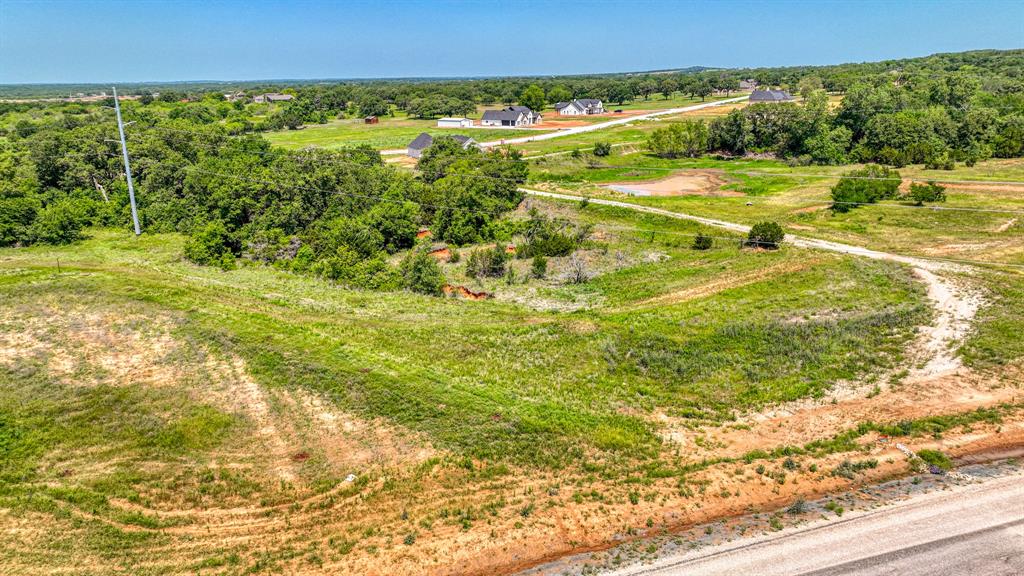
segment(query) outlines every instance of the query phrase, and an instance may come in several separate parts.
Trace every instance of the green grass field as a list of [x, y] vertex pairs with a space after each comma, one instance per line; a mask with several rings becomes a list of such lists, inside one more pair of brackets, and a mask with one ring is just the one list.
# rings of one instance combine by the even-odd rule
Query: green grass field
[[819, 175], [841, 175], [851, 167], [791, 167], [774, 160], [665, 160], [640, 152], [599, 159], [558, 156], [535, 161], [531, 181], [571, 192], [618, 198], [625, 196], [602, 187], [606, 183], [651, 180], [666, 177], [682, 169], [719, 169], [730, 182], [724, 188], [745, 193], [741, 196], [717, 197], [694, 195], [651, 197], [628, 197], [630, 202], [748, 224], [764, 220], [776, 220], [793, 233], [856, 244], [898, 253], [930, 257], [978, 260], [1024, 265], [1024, 186], [985, 185], [985, 181], [1024, 180], [1024, 164], [1017, 160], [993, 160], [950, 171], [932, 170], [910, 167], [899, 170], [904, 177], [926, 180], [930, 179], [979, 181], [970, 185], [948, 184], [946, 202], [934, 205], [937, 209], [913, 207], [904, 202], [892, 201], [860, 207], [843, 214], [826, 209], [830, 204], [830, 188], [837, 180]]
[[[182, 261], [182, 236], [96, 229], [77, 244], [0, 250], [0, 501], [0, 505], [48, 529], [32, 537], [0, 536], [0, 560], [27, 573], [40, 567], [93, 565], [100, 574], [146, 565], [146, 575], [180, 571], [182, 566], [239, 573], [271, 573], [289, 566], [325, 563], [357, 572], [379, 564], [381, 555], [421, 565], [444, 557], [438, 548], [409, 548], [411, 541], [464, 534], [494, 542], [492, 522], [514, 532], [532, 525], [537, 504], [556, 510], [594, 503], [600, 516], [672, 493], [690, 499], [689, 477], [714, 466], [773, 461], [773, 451], [753, 452], [743, 459], [705, 456], [711, 445], [683, 450], [661, 437], [661, 417], [695, 428], [728, 426], [736, 414], [790, 400], [826, 395], [837, 381], [886, 382], [905, 367], [907, 346], [931, 316], [922, 287], [902, 265], [787, 247], [772, 252], [739, 248], [739, 237], [690, 223], [618, 208], [531, 199], [532, 207], [595, 227], [582, 253], [594, 278], [583, 285], [562, 281], [566, 258], [552, 258], [547, 279], [525, 279], [529, 260], [514, 260], [517, 281], [489, 280], [471, 285], [498, 297], [480, 301], [349, 290], [319, 280], [255, 265], [227, 272]], [[1024, 329], [1014, 312], [1024, 296], [1012, 281], [994, 272], [987, 281], [993, 295], [963, 353], [973, 366], [1000, 366], [1024, 353], [1008, 335]], [[859, 450], [855, 435], [822, 432], [816, 454]], [[689, 246], [699, 230], [717, 237], [711, 250], [695, 251]], [[459, 264], [444, 265], [450, 281], [468, 283]], [[561, 488], [565, 497], [542, 499], [531, 482], [539, 479], [549, 495]], [[344, 432], [333, 432], [321, 422], [344, 422]], [[998, 419], [988, 412], [954, 422]]]
[[[378, 124], [365, 124], [358, 118], [334, 120], [322, 125], [310, 125], [298, 130], [289, 130], [264, 133], [265, 137], [273, 144], [289, 148], [315, 146], [328, 148], [366, 144], [378, 149], [395, 149], [404, 147], [421, 132], [427, 132], [433, 135], [446, 134], [463, 134], [471, 136], [480, 142], [498, 140], [547, 133], [544, 129], [517, 130], [476, 128], [472, 129], [437, 129], [436, 120], [411, 119], [401, 115], [382, 117]], [[618, 127], [593, 133], [518, 146], [529, 153], [558, 151], [591, 145], [596, 141], [630, 139], [641, 140], [652, 127], [645, 126], [636, 132]], [[634, 110], [657, 110], [699, 104], [702, 100], [677, 94], [668, 100], [653, 95], [649, 101], [639, 100], [620, 106], [609, 106], [609, 110], [615, 109]], [[593, 122], [606, 121], [614, 117], [588, 118], [584, 117], [567, 117], [563, 119]], [[552, 107], [541, 112], [548, 118], [554, 119], [559, 118]], [[726, 97], [708, 97], [709, 102]], [[474, 118], [478, 118], [481, 113], [479, 109]]]
[[453, 134], [469, 135], [479, 142], [491, 141], [547, 132], [542, 130], [519, 130], [475, 128], [471, 129], [437, 128], [437, 120], [420, 120], [401, 117], [381, 118], [379, 124], [364, 124], [361, 119], [333, 120], [323, 125], [310, 125], [298, 130], [290, 130], [264, 133], [264, 135], [272, 144], [288, 148], [300, 148], [310, 146], [333, 148], [348, 146], [369, 145], [379, 150], [405, 148], [419, 133], [426, 132], [432, 135]]

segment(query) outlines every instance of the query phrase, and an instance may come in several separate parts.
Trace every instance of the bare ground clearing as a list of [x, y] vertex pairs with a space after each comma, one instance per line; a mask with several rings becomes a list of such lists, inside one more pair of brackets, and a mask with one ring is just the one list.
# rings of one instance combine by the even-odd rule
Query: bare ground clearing
[[672, 196], [689, 195], [712, 196], [742, 196], [743, 192], [721, 189], [726, 182], [722, 170], [682, 170], [672, 175], [657, 180], [613, 183], [604, 186], [615, 191], [634, 196]]

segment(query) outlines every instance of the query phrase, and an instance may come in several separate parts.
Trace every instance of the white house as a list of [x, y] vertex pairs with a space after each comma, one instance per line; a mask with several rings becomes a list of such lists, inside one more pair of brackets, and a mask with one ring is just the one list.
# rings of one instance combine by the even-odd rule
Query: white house
[[559, 115], [569, 116], [597, 114], [601, 114], [605, 112], [602, 101], [598, 99], [575, 99], [568, 102], [559, 102], [554, 106]]
[[498, 110], [486, 110], [483, 115], [481, 122], [481, 126], [528, 126], [538, 123], [542, 120], [542, 116], [538, 113], [525, 106], [511, 106]]
[[468, 118], [440, 118], [437, 122], [437, 127], [442, 128], [452, 128], [473, 127], [473, 121]]

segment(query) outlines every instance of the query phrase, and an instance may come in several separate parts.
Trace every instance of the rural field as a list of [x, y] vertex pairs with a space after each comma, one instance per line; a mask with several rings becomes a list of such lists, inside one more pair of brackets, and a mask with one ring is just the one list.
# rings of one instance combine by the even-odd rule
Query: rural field
[[[791, 167], [774, 160], [666, 160], [639, 153], [616, 153], [596, 164], [562, 155], [537, 160], [531, 173], [531, 184], [539, 189], [608, 198], [750, 225], [760, 220], [776, 220], [792, 233], [866, 246], [875, 249], [915, 256], [990, 261], [1024, 266], [1024, 163], [1017, 159], [991, 161], [950, 171], [909, 168], [900, 170], [905, 189], [912, 181], [947, 180], [947, 202], [933, 207], [918, 207], [906, 202], [882, 203], [842, 214], [831, 212], [830, 188], [849, 167]], [[659, 183], [652, 194], [642, 189], [653, 183]], [[630, 195], [629, 189], [636, 189], [645, 195]]]
[[[630, 29], [637, 6], [613, 2], [574, 16], [572, 2], [546, 19], [533, 5], [444, 4], [267, 6], [146, 4], [129, 9], [96, 1], [86, 14], [74, 3], [47, 12], [19, 4], [0, 16], [0, 34], [14, 38], [0, 55], [0, 575], [175, 576], [323, 575], [412, 576], [637, 576], [641, 574], [848, 574], [895, 573], [917, 563], [937, 576], [971, 572], [966, 563], [1024, 571], [1012, 541], [1024, 439], [1024, 49], [937, 52], [944, 44], [883, 47], [884, 26], [899, 22], [908, 37], [920, 32], [886, 5], [884, 23], [860, 21], [851, 13], [826, 34], [878, 50], [819, 50], [779, 3], [772, 14], [718, 13], [664, 4], [644, 15], [645, 30]], [[131, 49], [114, 62], [78, 36], [92, 17], [132, 24], [146, 13], [147, 26], [121, 26]], [[437, 128], [438, 117], [484, 117], [516, 127], [546, 116], [532, 128]], [[58, 51], [29, 68], [23, 47], [41, 39], [59, 38]], [[103, 86], [77, 78], [168, 78]], [[423, 131], [434, 139], [413, 157], [404, 150]], [[787, 66], [744, 68], [765, 53]], [[931, 56], [874, 61], [864, 59], [929, 51]], [[975, 43], [957, 15], [957, 42]], [[733, 67], [685, 66], [689, 58]], [[481, 147], [446, 136], [470, 135]]]
[[535, 129], [438, 128], [436, 120], [421, 120], [397, 117], [393, 118], [385, 117], [377, 124], [364, 124], [361, 118], [338, 120], [334, 120], [322, 125], [309, 125], [300, 130], [289, 130], [269, 133], [265, 136], [274, 145], [295, 149], [313, 146], [330, 149], [335, 148], [367, 145], [380, 150], [404, 148], [423, 131], [435, 136], [449, 134], [468, 135], [480, 142], [484, 142], [531, 135], [548, 132], [547, 130]]
[[[549, 281], [472, 280], [455, 264], [444, 264], [449, 279], [495, 295], [484, 302], [346, 290], [259, 266], [225, 272], [180, 261], [182, 237], [159, 233], [132, 239], [117, 231], [94, 229], [78, 245], [2, 250], [3, 332], [3, 415], [6, 454], [4, 564], [30, 574], [39, 566], [91, 566], [96, 573], [131, 569], [137, 573], [308, 570], [378, 573], [494, 573], [533, 559], [598, 546], [612, 532], [636, 536], [905, 473], [909, 465], [895, 449], [873, 442], [881, 434], [957, 456], [1016, 442], [1023, 436], [1018, 341], [1024, 299], [1018, 270], [971, 266], [951, 273], [950, 281], [983, 295], [953, 366], [926, 370], [935, 348], [926, 329], [937, 318], [923, 282], [906, 265], [793, 247], [764, 252], [739, 248], [740, 235], [628, 209], [528, 198], [513, 220], [532, 208], [594, 229], [582, 256], [596, 278], [578, 286], [556, 280], [568, 261], [553, 258]], [[731, 218], [730, 197], [702, 196], [705, 204], [666, 203], [672, 209]], [[912, 240], [859, 236], [862, 244], [887, 249]], [[689, 248], [697, 231], [717, 238], [708, 252]], [[742, 196], [786, 201], [788, 188]], [[978, 166], [972, 174], [1001, 174], [1013, 166]], [[814, 230], [820, 237], [852, 239], [821, 224]], [[528, 260], [511, 265], [525, 279]]]

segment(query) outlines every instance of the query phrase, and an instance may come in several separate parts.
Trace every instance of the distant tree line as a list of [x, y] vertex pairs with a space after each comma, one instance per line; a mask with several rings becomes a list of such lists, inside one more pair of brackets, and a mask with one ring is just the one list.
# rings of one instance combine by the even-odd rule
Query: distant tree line
[[839, 105], [833, 109], [824, 90], [811, 87], [802, 102], [753, 104], [707, 123], [700, 121], [683, 122], [652, 132], [647, 145], [653, 153], [664, 156], [695, 156], [708, 152], [741, 155], [748, 153], [769, 153], [804, 164], [841, 164], [849, 162], [875, 162], [898, 167], [910, 164], [922, 164], [931, 169], [951, 169], [956, 162], [972, 163], [992, 157], [1008, 158], [1024, 156], [1024, 93], [994, 93], [985, 91], [983, 82], [974, 75], [959, 72], [926, 81], [898, 84], [887, 78], [876, 78], [856, 83], [849, 87]]
[[[143, 103], [125, 103], [125, 112], [135, 120], [129, 135], [140, 216], [144, 229], [151, 232], [177, 231], [189, 236], [184, 255], [197, 263], [232, 268], [241, 260], [317, 275], [348, 285], [376, 289], [406, 288], [438, 294], [443, 279], [433, 259], [415, 249], [396, 268], [387, 256], [413, 247], [420, 227], [429, 226], [437, 239], [459, 245], [493, 239], [500, 216], [516, 207], [522, 198], [516, 186], [526, 180], [527, 168], [518, 152], [465, 150], [450, 138], [440, 138], [424, 159], [426, 177], [421, 179], [385, 164], [373, 148], [289, 151], [276, 149], [258, 135], [231, 137], [225, 122], [205, 123], [206, 115], [193, 113], [198, 106], [230, 112], [235, 106], [204, 101], [176, 104], [171, 114], [157, 114]], [[19, 118], [0, 141], [0, 246], [73, 242], [88, 225], [129, 227], [130, 217], [127, 189], [110, 115], [97, 107], [69, 108], [33, 119]]]

